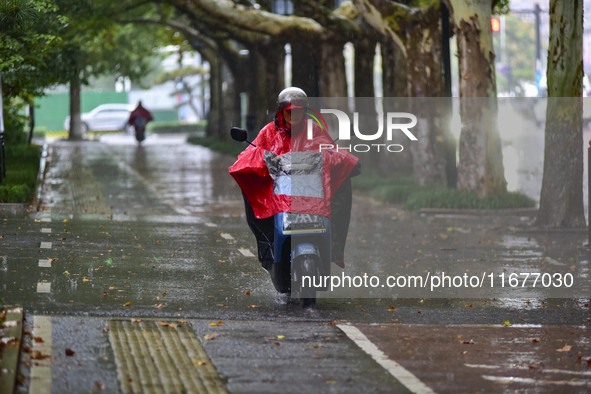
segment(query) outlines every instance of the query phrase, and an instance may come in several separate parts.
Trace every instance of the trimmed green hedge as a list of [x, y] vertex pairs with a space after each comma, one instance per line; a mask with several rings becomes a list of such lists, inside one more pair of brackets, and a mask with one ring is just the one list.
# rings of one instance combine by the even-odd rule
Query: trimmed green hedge
[[471, 193], [442, 187], [419, 187], [409, 178], [402, 178], [383, 177], [370, 172], [352, 179], [354, 188], [379, 200], [387, 203], [404, 205], [407, 209], [414, 210], [426, 208], [455, 209], [494, 209], [527, 208], [535, 207], [535, 201], [527, 196], [520, 193], [508, 192], [497, 195], [493, 195], [481, 198]]
[[245, 145], [234, 141], [223, 141], [217, 138], [211, 137], [190, 136], [186, 141], [192, 144], [204, 146], [209, 148], [215, 151], [231, 155], [236, 156], [245, 149]]
[[202, 121], [195, 124], [181, 124], [177, 122], [153, 122], [148, 125], [148, 131], [154, 133], [160, 134], [173, 133], [196, 133], [201, 134], [205, 132], [205, 128], [207, 123], [206, 121]]
[[5, 146], [6, 156], [6, 177], [0, 185], [0, 203], [22, 203], [27, 204], [32, 202], [39, 169], [41, 150], [41, 146], [22, 144], [24, 145]]

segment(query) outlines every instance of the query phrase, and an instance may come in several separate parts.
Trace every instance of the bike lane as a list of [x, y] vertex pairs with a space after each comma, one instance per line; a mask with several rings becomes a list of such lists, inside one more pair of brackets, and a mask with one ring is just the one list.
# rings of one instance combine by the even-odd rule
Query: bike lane
[[358, 324], [354, 326], [340, 326], [353, 341], [376, 360], [392, 360], [380, 363], [414, 392], [458, 393], [463, 392], [503, 392], [588, 393], [591, 388], [591, 328], [578, 326], [534, 325], [468, 325], [396, 324]]

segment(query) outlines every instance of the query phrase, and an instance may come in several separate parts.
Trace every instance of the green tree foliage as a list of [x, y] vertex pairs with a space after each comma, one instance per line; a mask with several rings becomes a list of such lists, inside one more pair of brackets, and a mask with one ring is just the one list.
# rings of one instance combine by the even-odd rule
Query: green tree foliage
[[90, 78], [105, 75], [140, 80], [154, 63], [153, 59], [162, 41], [160, 33], [152, 26], [117, 23], [123, 13], [122, 3], [102, 0], [79, 0], [74, 2], [67, 0], [2, 0], [0, 4], [0, 72], [3, 77], [3, 89], [7, 111], [6, 120], [7, 133], [19, 135], [23, 128], [22, 117], [17, 116], [23, 105], [30, 103], [33, 97], [42, 95], [45, 89], [54, 85], [75, 81], [80, 86], [88, 83]]
[[2, 89], [4, 97], [4, 119], [6, 138], [6, 143], [11, 144], [24, 142], [25, 138], [22, 132], [26, 120], [23, 116], [21, 109], [36, 95], [42, 94], [43, 89], [64, 80], [62, 76], [54, 72], [55, 60], [58, 56], [63, 41], [56, 33], [62, 21], [48, 17], [56, 8], [50, 1], [38, 0], [5, 0], [0, 3], [0, 73], [2, 77]]

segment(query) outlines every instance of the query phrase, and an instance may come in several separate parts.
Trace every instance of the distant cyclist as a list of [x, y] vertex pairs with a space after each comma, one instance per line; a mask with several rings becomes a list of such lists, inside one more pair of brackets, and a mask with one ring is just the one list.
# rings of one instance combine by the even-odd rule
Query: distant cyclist
[[144, 108], [140, 99], [137, 106], [131, 113], [128, 122], [128, 124], [134, 127], [136, 140], [140, 145], [145, 138], [145, 133], [146, 127], [149, 122], [153, 120], [153, 117], [150, 111]]

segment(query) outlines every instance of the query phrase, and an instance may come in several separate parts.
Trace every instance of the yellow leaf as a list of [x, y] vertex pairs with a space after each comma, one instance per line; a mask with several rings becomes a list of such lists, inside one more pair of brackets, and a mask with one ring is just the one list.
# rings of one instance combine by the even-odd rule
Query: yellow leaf
[[178, 324], [174, 323], [167, 322], [163, 321], [158, 321], [157, 323], [161, 326], [165, 327], [176, 328], [178, 327]]
[[90, 279], [86, 277], [83, 277], [82, 280], [83, 284], [84, 283], [90, 282]]
[[503, 327], [508, 327], [512, 326], [512, 323], [508, 320], [504, 320], [502, 323]]
[[277, 335], [277, 339], [281, 339], [279, 340], [285, 339], [285, 335]]
[[571, 350], [572, 346], [567, 344], [566, 344], [562, 347], [564, 348], [556, 349], [557, 352], [569, 352]]
[[127, 307], [131, 306], [132, 302], [130, 301], [128, 301], [122, 306]]
[[218, 321], [216, 322], [212, 322], [210, 323], [210, 327], [218, 327], [223, 325], [223, 322], [222, 321]]

